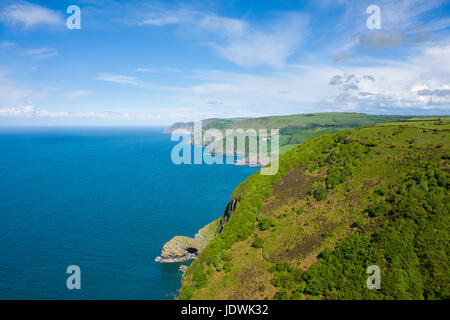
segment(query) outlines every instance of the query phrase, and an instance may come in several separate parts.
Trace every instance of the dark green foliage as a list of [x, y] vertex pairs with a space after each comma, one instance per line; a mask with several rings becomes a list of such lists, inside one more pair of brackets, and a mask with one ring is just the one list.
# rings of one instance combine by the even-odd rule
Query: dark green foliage
[[274, 226], [274, 221], [268, 218], [263, 215], [259, 215], [257, 218], [258, 224], [259, 229], [262, 231], [269, 229], [272, 226]]
[[361, 216], [359, 216], [355, 223], [355, 226], [360, 229], [362, 230], [364, 227], [364, 218], [361, 214]]
[[193, 281], [196, 288], [200, 288], [204, 287], [207, 283], [207, 277], [205, 273], [204, 273], [202, 269], [198, 268], [195, 272], [193, 277]]
[[341, 144], [332, 150], [326, 161], [332, 165], [328, 171], [328, 174], [326, 180], [327, 186], [329, 189], [333, 189], [338, 185], [348, 180], [351, 176], [356, 166], [364, 159], [367, 148], [363, 146], [357, 142], [353, 142], [348, 144]]
[[232, 259], [232, 257], [230, 253], [226, 252], [225, 251], [222, 255], [222, 260], [226, 262], [233, 260]]
[[196, 288], [191, 285], [185, 285], [187, 286], [183, 286], [183, 290], [180, 293], [179, 299], [182, 300], [189, 300], [191, 299], [193, 294]]
[[[393, 210], [394, 220], [386, 220], [385, 226], [374, 232], [352, 234], [338, 245], [334, 251], [326, 250], [319, 256], [319, 261], [308, 269], [303, 276], [306, 283], [304, 294], [319, 296], [331, 299], [450, 299], [450, 293], [448, 284], [450, 280], [448, 261], [448, 251], [449, 235], [448, 228], [449, 218], [448, 213], [450, 202], [447, 190], [435, 185], [426, 193], [420, 186], [420, 182], [425, 177], [417, 171], [414, 175], [410, 175], [398, 191], [402, 196], [393, 199]], [[382, 290], [368, 290], [365, 286], [367, 277], [366, 268], [373, 264], [380, 266], [382, 273]], [[388, 211], [388, 207], [383, 200], [370, 207], [369, 214], [375, 216]], [[419, 204], [427, 202], [428, 210]], [[429, 174], [429, 180], [434, 176]]]
[[270, 270], [274, 275], [271, 282], [275, 287], [280, 288], [288, 289], [291, 293], [298, 285], [298, 284], [302, 279], [303, 272], [301, 269], [290, 266], [284, 263], [281, 263], [276, 265]]
[[290, 292], [286, 289], [283, 288], [276, 293], [274, 297], [274, 300], [289, 300], [290, 298]]
[[225, 262], [223, 266], [223, 268], [225, 271], [229, 271], [231, 270], [233, 265], [231, 261], [227, 261], [229, 262]]
[[313, 191], [313, 195], [316, 200], [319, 201], [323, 200], [326, 196], [327, 195], [327, 191], [325, 187], [321, 184], [316, 187], [317, 188]]
[[370, 204], [366, 210], [366, 211], [370, 217], [376, 217], [385, 214], [389, 211], [390, 207], [388, 203], [386, 201], [382, 200], [379, 201], [375, 202], [374, 202]]
[[252, 247], [253, 246], [255, 248], [263, 248], [264, 244], [264, 240], [262, 238], [258, 237], [253, 241]]

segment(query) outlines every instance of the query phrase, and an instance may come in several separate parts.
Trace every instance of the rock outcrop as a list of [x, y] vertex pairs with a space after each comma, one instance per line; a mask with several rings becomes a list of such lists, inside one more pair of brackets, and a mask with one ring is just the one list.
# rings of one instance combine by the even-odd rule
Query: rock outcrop
[[222, 232], [225, 225], [227, 223], [231, 216], [234, 212], [238, 203], [240, 200], [240, 198], [236, 199], [231, 199], [227, 205], [224, 212], [222, 216], [219, 220], [218, 223], [218, 227], [216, 233], [217, 234], [221, 233]]
[[183, 236], [176, 236], [164, 245], [160, 256], [155, 259], [156, 261], [164, 263], [171, 263], [188, 261], [196, 258], [196, 257], [206, 246], [212, 238], [216, 235], [220, 220], [219, 218], [213, 222], [200, 229], [194, 238]]
[[194, 259], [197, 255], [199, 253], [200, 247], [196, 240], [192, 238], [181, 236], [176, 236], [164, 245], [161, 254], [161, 256], [154, 259], [159, 262], [171, 263], [188, 261]]
[[222, 232], [223, 228], [230, 218], [236, 207], [236, 206], [240, 199], [233, 199], [229, 201], [221, 218], [218, 219], [207, 225], [198, 231], [194, 238], [183, 236], [176, 236], [166, 243], [163, 247], [160, 258], [158, 256], [155, 260], [162, 263], [172, 263], [188, 261], [196, 258], [197, 256], [216, 235]]

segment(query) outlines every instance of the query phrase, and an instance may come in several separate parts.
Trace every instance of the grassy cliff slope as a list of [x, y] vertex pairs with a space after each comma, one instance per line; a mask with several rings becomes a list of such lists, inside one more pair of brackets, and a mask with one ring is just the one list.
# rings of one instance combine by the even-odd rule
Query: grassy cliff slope
[[[240, 199], [233, 214], [221, 233], [214, 238], [188, 269], [182, 280], [180, 299], [450, 299], [449, 245], [450, 241], [449, 196], [450, 119], [413, 119], [409, 122], [386, 123], [331, 135], [327, 134], [309, 140], [289, 151], [280, 158], [280, 171], [274, 176], [264, 176], [256, 173], [238, 186], [230, 199]], [[366, 268], [371, 265], [378, 265], [381, 269], [382, 290], [368, 290]]]

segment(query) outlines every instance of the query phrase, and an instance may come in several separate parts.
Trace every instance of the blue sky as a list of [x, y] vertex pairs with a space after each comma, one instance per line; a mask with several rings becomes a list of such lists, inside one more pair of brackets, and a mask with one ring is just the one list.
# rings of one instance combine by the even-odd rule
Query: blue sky
[[[166, 125], [178, 121], [188, 121], [216, 117], [263, 116], [312, 112], [343, 111], [376, 114], [450, 114], [450, 1], [437, 0], [369, 1], [322, 0], [312, 1], [117, 1], [109, 0], [10, 1], [0, 0], [0, 125]], [[81, 7], [81, 30], [70, 30], [66, 27], [67, 7], [73, 4]], [[380, 6], [381, 30], [369, 30], [365, 21], [371, 16], [365, 11], [370, 4]]]

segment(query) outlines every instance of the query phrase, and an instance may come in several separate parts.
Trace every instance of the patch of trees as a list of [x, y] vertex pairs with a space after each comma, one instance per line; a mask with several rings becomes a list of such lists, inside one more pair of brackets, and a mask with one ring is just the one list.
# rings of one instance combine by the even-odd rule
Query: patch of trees
[[[450, 299], [450, 284], [449, 251], [448, 244], [450, 240], [449, 223], [450, 197], [448, 193], [448, 173], [436, 168], [433, 161], [416, 163], [417, 168], [408, 173], [402, 184], [390, 190], [386, 200], [375, 198], [365, 212], [371, 217], [386, 216], [383, 225], [373, 232], [358, 232], [350, 235], [338, 244], [334, 250], [327, 248], [318, 257], [318, 261], [302, 274], [283, 264], [277, 265], [270, 270], [275, 275], [271, 283], [279, 289], [274, 299], [296, 299], [304, 297], [311, 299], [323, 298], [328, 299]], [[381, 290], [367, 290], [366, 285], [367, 276], [366, 268], [371, 265], [378, 265], [381, 269]], [[385, 195], [381, 190], [378, 195]]]

